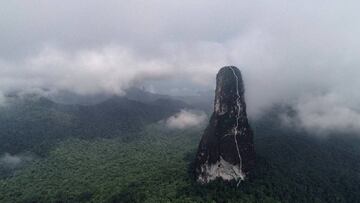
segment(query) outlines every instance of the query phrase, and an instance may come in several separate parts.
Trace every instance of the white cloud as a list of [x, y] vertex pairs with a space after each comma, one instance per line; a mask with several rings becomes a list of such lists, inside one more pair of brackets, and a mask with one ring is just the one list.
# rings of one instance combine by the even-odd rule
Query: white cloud
[[291, 118], [287, 116], [283, 116], [282, 119], [286, 125], [293, 125], [296, 127], [301, 127], [309, 131], [314, 132], [321, 134], [335, 132], [356, 132], [360, 130], [360, 113], [359, 109], [351, 108], [347, 101], [338, 95], [334, 94], [326, 94], [321, 96], [317, 95], [309, 95], [303, 98], [295, 105], [295, 109], [297, 113], [295, 117]]
[[[194, 0], [183, 0], [176, 3], [162, 0], [136, 1], [114, 1], [110, 0], [105, 3], [96, 1], [35, 1], [19, 2], [15, 1], [1, 1], [0, 28], [0, 93], [15, 90], [37, 89], [64, 90], [82, 94], [107, 93], [121, 94], [125, 88], [138, 83], [155, 81], [163, 81], [162, 86], [166, 87], [176, 79], [180, 91], [185, 85], [187, 89], [207, 88], [212, 90], [215, 85], [215, 75], [220, 67], [231, 64], [239, 67], [242, 71], [246, 87], [246, 97], [249, 116], [254, 117], [260, 116], [264, 109], [276, 103], [297, 103], [306, 95], [310, 94], [321, 97], [324, 93], [337, 95], [347, 102], [333, 102], [333, 109], [338, 109], [336, 113], [322, 114], [330, 117], [335, 114], [346, 115], [347, 108], [350, 112], [360, 104], [359, 81], [360, 69], [360, 26], [356, 19], [360, 17], [358, 10], [359, 1], [350, 0], [345, 2], [331, 0], [326, 2], [322, 1], [299, 0], [289, 1], [278, 0], [242, 1], [228, 0], [222, 1]], [[319, 124], [319, 129], [332, 127], [321, 122], [313, 122]], [[307, 112], [306, 115], [316, 115], [316, 112]]]
[[4, 153], [1, 157], [0, 155], [0, 165], [2, 165], [9, 168], [15, 168], [22, 164], [24, 162], [33, 160], [32, 159], [32, 157], [25, 155], [12, 155], [8, 153]]
[[205, 113], [201, 112], [194, 112], [186, 110], [181, 110], [180, 112], [170, 117], [165, 121], [166, 125], [168, 128], [179, 129], [184, 129], [186, 128], [198, 126], [206, 121], [207, 117]]
[[91, 94], [103, 92], [121, 94], [125, 88], [139, 81], [162, 78], [168, 76], [171, 69], [166, 62], [154, 59], [144, 60], [139, 58], [128, 49], [121, 47], [109, 47], [111, 46], [96, 50], [81, 50], [71, 53], [66, 53], [65, 51], [53, 48], [44, 48], [39, 54], [29, 57], [17, 64], [4, 64], [0, 71], [1, 77], [0, 85], [3, 91], [15, 90], [19, 89], [25, 91], [28, 89], [44, 88], [52, 90], [66, 90], [81, 94]]

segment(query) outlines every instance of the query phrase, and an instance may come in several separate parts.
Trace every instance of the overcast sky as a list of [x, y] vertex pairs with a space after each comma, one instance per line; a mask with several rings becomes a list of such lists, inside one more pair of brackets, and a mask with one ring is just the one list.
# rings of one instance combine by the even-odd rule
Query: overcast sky
[[[194, 0], [168, 1], [164, 0], [128, 1], [56, 0], [52, 1], [38, 0], [13, 0], [0, 2], [0, 90], [2, 94], [13, 90], [32, 91], [45, 88], [50, 91], [67, 90], [80, 94], [111, 93], [121, 94], [124, 89], [135, 84], [155, 84], [150, 88], [156, 91], [185, 92], [210, 89], [214, 89], [215, 75], [219, 68], [225, 65], [236, 65], [241, 69], [246, 85], [246, 94], [250, 116], [255, 116], [265, 108], [277, 102], [286, 102], [294, 104], [301, 113], [302, 124], [306, 126], [309, 119], [316, 120], [323, 127], [330, 130], [336, 123], [338, 128], [360, 128], [355, 122], [360, 122], [359, 108], [360, 98], [360, 24], [360, 1], [306, 0], [266, 0], [262, 1]], [[343, 121], [338, 125], [339, 115]]]

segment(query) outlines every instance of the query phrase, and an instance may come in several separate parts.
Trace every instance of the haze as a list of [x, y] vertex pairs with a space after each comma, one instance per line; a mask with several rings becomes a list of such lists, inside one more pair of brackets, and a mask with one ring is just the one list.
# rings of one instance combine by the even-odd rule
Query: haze
[[300, 112], [296, 122], [307, 129], [334, 130], [359, 130], [360, 77], [360, 45], [359, 2], [355, 1], [209, 1], [202, 0], [164, 1], [157, 0], [141, 1], [62, 1], [14, 1], [0, 2], [0, 102], [6, 103], [5, 95], [12, 91], [29, 92], [45, 92], [52, 94], [63, 90], [85, 95], [102, 93], [123, 94], [125, 89], [132, 86], [145, 86], [155, 92], [184, 95], [206, 90], [213, 90], [215, 85], [215, 75], [219, 68], [225, 65], [235, 65], [241, 69], [246, 86], [246, 95], [248, 110], [251, 117], [258, 118], [266, 108], [278, 103], [292, 104]]

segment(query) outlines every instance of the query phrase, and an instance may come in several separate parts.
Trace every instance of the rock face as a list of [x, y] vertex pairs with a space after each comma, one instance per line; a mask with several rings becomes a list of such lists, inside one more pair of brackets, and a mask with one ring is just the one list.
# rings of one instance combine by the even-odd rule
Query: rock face
[[247, 119], [246, 106], [244, 96], [244, 86], [240, 70], [234, 66], [227, 66], [220, 69], [217, 75], [216, 82], [216, 86], [214, 112], [200, 142], [195, 162], [195, 175], [198, 182], [203, 183], [207, 183], [218, 178], [229, 181], [232, 180], [240, 181], [244, 180], [249, 173], [255, 166], [255, 151], [253, 141], [253, 133]]

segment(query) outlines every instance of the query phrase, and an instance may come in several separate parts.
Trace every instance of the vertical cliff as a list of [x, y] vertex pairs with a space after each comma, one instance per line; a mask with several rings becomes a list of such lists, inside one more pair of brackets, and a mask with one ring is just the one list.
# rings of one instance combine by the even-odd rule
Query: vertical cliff
[[220, 69], [217, 75], [216, 84], [214, 111], [211, 117], [210, 122], [205, 131], [199, 145], [195, 163], [195, 173], [197, 181], [201, 183], [207, 183], [218, 178], [225, 180], [233, 180], [240, 181], [244, 180], [251, 170], [255, 165], [255, 153], [253, 141], [253, 132], [248, 122], [244, 94], [244, 86], [240, 70], [234, 66], [227, 66]]

